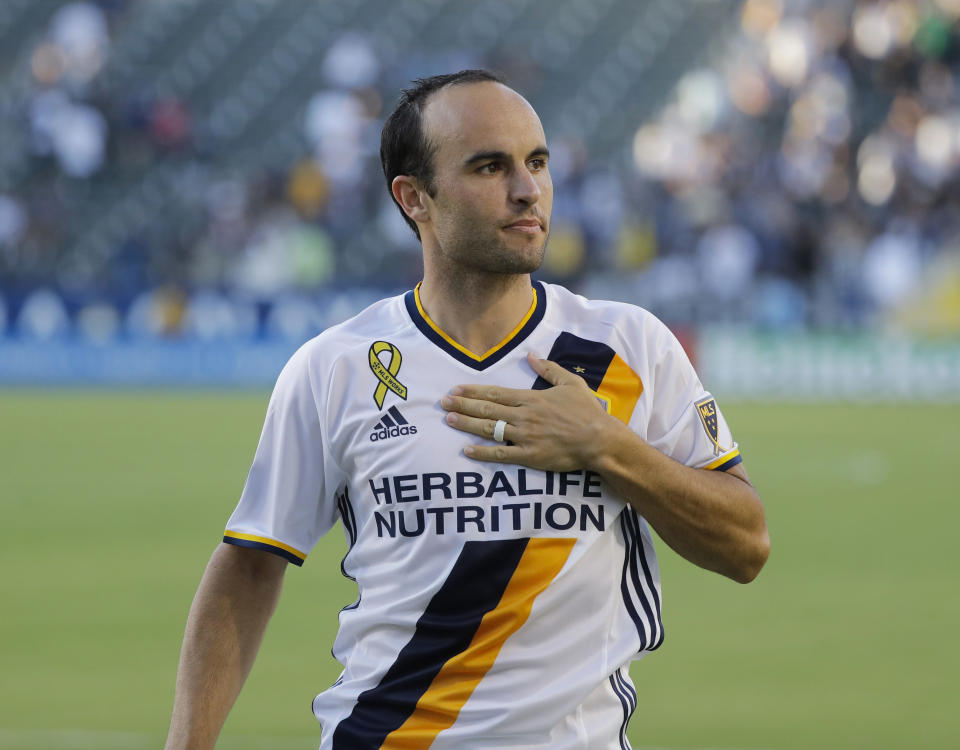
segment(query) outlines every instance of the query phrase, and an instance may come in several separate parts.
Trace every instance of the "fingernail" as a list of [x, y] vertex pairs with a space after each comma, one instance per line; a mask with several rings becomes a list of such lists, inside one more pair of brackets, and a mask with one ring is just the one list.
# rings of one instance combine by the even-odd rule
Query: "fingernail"
[[450, 408], [453, 403], [453, 399], [448, 396], [443, 396], [441, 399], [441, 405], [445, 408]]
[[473, 455], [475, 451], [474, 447], [472, 446], [466, 446], [464, 449], [464, 453], [469, 456]]
[[456, 386], [451, 389], [451, 393], [454, 395], [460, 395], [464, 392], [463, 391], [462, 387], [458, 386]]
[[450, 424], [455, 424], [458, 420], [458, 415], [455, 413], [449, 413], [446, 417], [446, 421]]

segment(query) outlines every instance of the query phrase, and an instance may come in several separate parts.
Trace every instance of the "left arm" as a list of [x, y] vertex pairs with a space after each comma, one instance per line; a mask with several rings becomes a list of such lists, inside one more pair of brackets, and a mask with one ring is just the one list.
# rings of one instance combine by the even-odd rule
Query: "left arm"
[[506, 420], [505, 438], [514, 445], [470, 446], [465, 451], [472, 458], [556, 471], [587, 469], [598, 472], [607, 484], [632, 505], [647, 520], [670, 547], [692, 563], [744, 583], [754, 579], [769, 555], [769, 539], [762, 504], [741, 464], [726, 472], [696, 469], [680, 464], [646, 443], [627, 426], [604, 411], [584, 381], [551, 361], [528, 357], [532, 368], [555, 386], [545, 390], [520, 390], [486, 386], [460, 386], [442, 400], [450, 426], [490, 439], [497, 419]]
[[645, 518], [672, 549], [694, 564], [721, 574], [741, 583], [748, 583], [756, 577], [769, 555], [769, 538], [761, 502], [741, 463], [725, 472], [690, 468], [670, 458], [646, 443], [621, 422], [608, 416], [603, 427], [596, 429], [597, 439], [593, 446], [592, 468]]

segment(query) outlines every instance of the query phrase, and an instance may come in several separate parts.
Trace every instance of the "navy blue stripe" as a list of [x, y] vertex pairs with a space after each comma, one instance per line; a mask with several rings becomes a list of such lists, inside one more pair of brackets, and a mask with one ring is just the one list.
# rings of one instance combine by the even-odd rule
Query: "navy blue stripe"
[[481, 371], [501, 360], [523, 342], [537, 326], [543, 318], [546, 310], [546, 292], [541, 282], [533, 282], [532, 286], [536, 289], [537, 297], [534, 311], [523, 327], [506, 343], [496, 351], [482, 360], [477, 360], [460, 351], [445, 340], [423, 317], [417, 307], [414, 289], [410, 291], [404, 296], [405, 305], [412, 321], [424, 336], [456, 360], [476, 370]]
[[[353, 603], [342, 607], [340, 611], [343, 612], [356, 610], [360, 606], [362, 599], [362, 592], [359, 592], [357, 600]], [[334, 653], [334, 659], [335, 657], [339, 662], [340, 660]], [[356, 580], [348, 576], [346, 576], [352, 581]], [[333, 654], [332, 648], [331, 653]]]
[[356, 543], [357, 537], [357, 531], [355, 518], [351, 502], [350, 501], [348, 488], [344, 487], [341, 497], [342, 501], [342, 510], [344, 521], [349, 533], [351, 546]]
[[[351, 537], [342, 496], [336, 494], [335, 499], [342, 523], [349, 540], [350, 536]], [[351, 540], [350, 544], [352, 544]]]
[[611, 686], [621, 703], [624, 714], [624, 718], [619, 731], [620, 746], [622, 750], [630, 750], [626, 738], [626, 730], [631, 711], [630, 711], [626, 697], [619, 687], [613, 675], [610, 675], [609, 679]]
[[[648, 599], [643, 590], [638, 567], [638, 559], [644, 562], [644, 552], [638, 526], [635, 522], [635, 511], [629, 506], [626, 510], [627, 516], [627, 522], [631, 529], [631, 541], [630, 572], [637, 598], [646, 616], [645, 622], [649, 625], [650, 636], [651, 642], [655, 637], [655, 614]], [[642, 649], [649, 649], [651, 644], [644, 636]]]
[[628, 706], [628, 712], [623, 725], [623, 734], [629, 748], [629, 742], [626, 738], [630, 720], [637, 706], [636, 696], [624, 679], [620, 668], [614, 673], [617, 682], [627, 698]]
[[341, 516], [341, 520], [348, 537], [349, 543], [348, 548], [353, 546], [355, 539], [352, 527], [351, 529], [349, 515], [346, 506], [345, 498], [340, 494], [337, 499], [338, 508]]
[[224, 536], [222, 542], [238, 546], [253, 549], [257, 549], [272, 553], [283, 558], [297, 566], [302, 566], [304, 561], [300, 558], [284, 549], [261, 542]]
[[[357, 536], [356, 524], [351, 502], [349, 499], [349, 490], [345, 487], [342, 493], [336, 496], [336, 502], [341, 516], [341, 520], [349, 538], [349, 543], [347, 552], [344, 556], [341, 561], [340, 567], [342, 575], [351, 581], [356, 582], [355, 578], [348, 574], [345, 568], [345, 559], [356, 542]], [[359, 605], [360, 601], [359, 597], [356, 603], [343, 609], [354, 609]]]
[[409, 423], [402, 415], [399, 410], [395, 406], [391, 406], [388, 410], [388, 412], [399, 425], [405, 425]]
[[734, 466], [738, 465], [743, 461], [742, 457], [739, 453], [738, 455], [732, 458], [726, 462], [712, 469], [714, 471], [726, 471]]
[[634, 689], [624, 676], [622, 667], [615, 672], [617, 679], [622, 688], [627, 695], [631, 708], [631, 716], [637, 705], [637, 697]]
[[352, 543], [356, 543], [358, 536], [357, 524], [355, 515], [349, 495], [349, 490], [345, 486], [343, 494], [350, 521], [350, 527], [352, 531]]
[[340, 513], [342, 523], [349, 539], [349, 546], [352, 547], [355, 542], [356, 538], [355, 530], [353, 529], [345, 495], [341, 494], [336, 496], [336, 501], [338, 509]]
[[[634, 509], [630, 507], [630, 519], [634, 525], [636, 537], [640, 548], [639, 560], [644, 572], [644, 576], [652, 597], [656, 615], [649, 611], [645, 596], [643, 600], [644, 608], [651, 617], [651, 632], [655, 627], [659, 632], [654, 641], [647, 650], [653, 651], [662, 644], [664, 636], [661, 614], [661, 604], [646, 557], [646, 552], [642, 542], [639, 519]], [[642, 595], [642, 589], [637, 585], [638, 594]]]
[[[631, 563], [632, 567], [631, 571], [638, 597], [647, 616], [650, 627], [651, 642], [646, 645], [646, 650], [654, 650], [662, 641], [662, 625], [660, 621], [660, 611], [659, 598], [654, 587], [646, 558], [646, 551], [644, 545], [638, 517], [634, 509], [629, 507], [628, 523], [633, 527], [633, 535], [637, 545], [637, 552], [632, 557]], [[641, 584], [638, 561], [644, 572], [644, 580], [651, 593], [652, 601], [645, 593]]]
[[[566, 369], [584, 378], [591, 389], [597, 392], [616, 353], [613, 349], [604, 343], [584, 339], [567, 332], [562, 332], [555, 341], [547, 358], [558, 363]], [[539, 376], [531, 388], [538, 390], [550, 388], [551, 383]], [[583, 372], [574, 369], [579, 367]]]
[[391, 418], [388, 414], [384, 414], [381, 419], [381, 423], [388, 428], [396, 426], [395, 422]]
[[623, 669], [621, 667], [621, 678], [631, 697], [633, 702], [634, 709], [636, 709], [638, 702], [637, 694], [635, 689], [631, 683], [626, 677], [623, 673]]
[[639, 650], [643, 650], [646, 644], [646, 637], [642, 620], [635, 606], [629, 589], [628, 576], [629, 561], [633, 550], [631, 536], [625, 516], [627, 512], [626, 507], [620, 517], [621, 527], [624, 539], [624, 545], [625, 549], [621, 585], [622, 597], [628, 612], [635, 625], [640, 639], [641, 645]]
[[629, 706], [629, 710], [625, 718], [621, 731], [622, 741], [628, 749], [631, 747], [627, 738], [627, 732], [630, 720], [637, 706], [637, 698], [635, 692], [622, 674], [622, 667], [615, 672], [616, 680], [624, 692], [627, 696]]
[[360, 694], [350, 716], [339, 723], [333, 735], [333, 750], [377, 750], [390, 733], [403, 725], [446, 662], [468, 648], [485, 614], [496, 607], [517, 567], [528, 542], [527, 538], [506, 540], [466, 542], [450, 573], [430, 601], [416, 625], [415, 632], [376, 686]]
[[[345, 571], [345, 563], [346, 557], [350, 552], [357, 539], [357, 532], [355, 516], [351, 501], [349, 495], [349, 489], [345, 486], [342, 494], [343, 501], [347, 514], [349, 525], [351, 532], [351, 543], [349, 548], [341, 561], [341, 569], [344, 575], [349, 579], [355, 582], [357, 581]], [[359, 607], [362, 600], [362, 592], [358, 589], [358, 598], [353, 604], [345, 606], [341, 611], [355, 610]]]
[[[342, 494], [336, 496], [336, 500], [343, 524], [349, 538], [349, 543], [347, 552], [341, 560], [340, 569], [343, 576], [356, 584], [356, 579], [348, 573], [345, 568], [346, 557], [352, 548], [356, 540], [356, 532], [352, 509], [347, 488], [345, 488]], [[357, 601], [342, 608], [341, 612], [355, 609], [359, 607], [363, 592], [359, 592]]]

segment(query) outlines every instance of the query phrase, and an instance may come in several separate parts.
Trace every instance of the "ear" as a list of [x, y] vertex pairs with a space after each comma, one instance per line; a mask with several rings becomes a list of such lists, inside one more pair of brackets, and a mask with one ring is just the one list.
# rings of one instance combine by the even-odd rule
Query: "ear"
[[392, 194], [408, 217], [418, 224], [429, 221], [429, 212], [425, 202], [426, 193], [415, 178], [407, 175], [399, 175], [393, 179], [391, 186]]

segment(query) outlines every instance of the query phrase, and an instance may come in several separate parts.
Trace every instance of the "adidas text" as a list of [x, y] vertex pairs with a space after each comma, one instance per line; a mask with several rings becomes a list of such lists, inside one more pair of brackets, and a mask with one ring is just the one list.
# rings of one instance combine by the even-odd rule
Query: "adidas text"
[[369, 436], [370, 441], [376, 441], [383, 440], [404, 435], [411, 435], [417, 433], [417, 427], [412, 425], [405, 425], [401, 426], [395, 426], [391, 428], [385, 428], [374, 432]]

